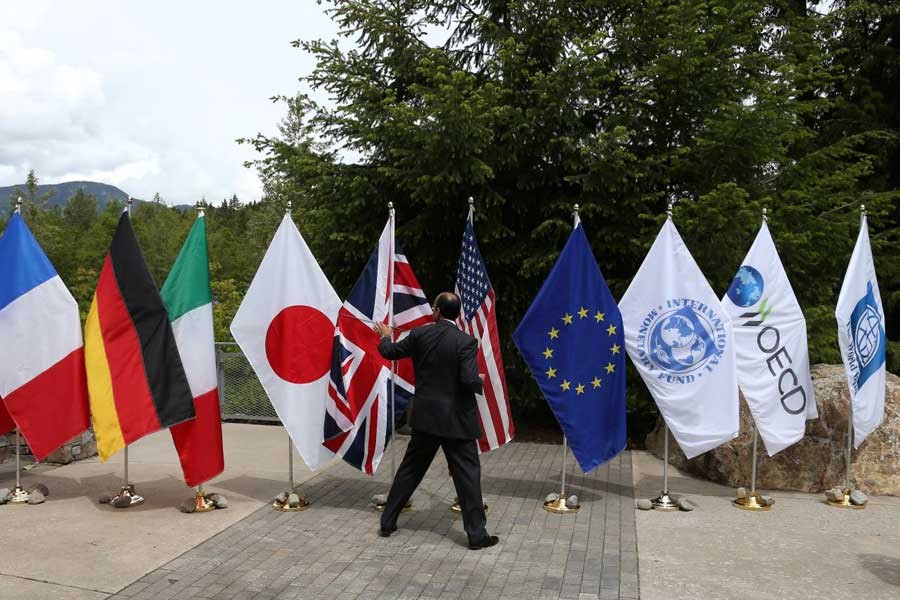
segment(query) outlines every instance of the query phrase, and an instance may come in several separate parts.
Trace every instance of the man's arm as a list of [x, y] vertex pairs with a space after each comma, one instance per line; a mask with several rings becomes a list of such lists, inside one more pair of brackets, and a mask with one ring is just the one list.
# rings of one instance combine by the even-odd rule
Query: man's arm
[[478, 374], [477, 358], [478, 342], [475, 338], [471, 338], [467, 343], [463, 345], [459, 353], [459, 378], [462, 386], [466, 391], [477, 394], [482, 393], [483, 387], [483, 378]]
[[393, 360], [409, 357], [411, 354], [413, 346], [413, 332], [396, 342], [391, 341], [391, 329], [382, 323], [377, 323], [374, 328], [376, 332], [381, 338], [378, 346], [378, 350], [382, 357]]

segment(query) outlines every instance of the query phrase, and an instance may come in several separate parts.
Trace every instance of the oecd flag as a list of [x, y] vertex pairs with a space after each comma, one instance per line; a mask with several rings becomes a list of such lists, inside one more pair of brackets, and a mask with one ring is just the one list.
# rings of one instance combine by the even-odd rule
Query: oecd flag
[[739, 429], [738, 408], [738, 387], [732, 322], [682, 240], [671, 219], [667, 219], [619, 305], [624, 325], [626, 350], [653, 397], [665, 421], [687, 458], [692, 458], [736, 437]]
[[881, 424], [884, 414], [886, 372], [885, 367], [886, 348], [884, 316], [869, 239], [867, 221], [863, 214], [860, 230], [841, 289], [835, 313], [838, 324], [838, 340], [850, 391], [854, 436], [854, 446], [858, 448], [865, 438]]
[[722, 304], [733, 320], [739, 384], [769, 455], [773, 455], [801, 440], [805, 433], [806, 421], [817, 417], [816, 403], [809, 368], [806, 321], [778, 254], [767, 225], [764, 221], [757, 236], [722, 300]]
[[551, 272], [514, 334], [514, 340], [563, 430], [582, 471], [586, 473], [617, 455], [626, 447], [625, 367], [621, 316], [593, 255], [582, 226], [576, 221], [576, 226]]

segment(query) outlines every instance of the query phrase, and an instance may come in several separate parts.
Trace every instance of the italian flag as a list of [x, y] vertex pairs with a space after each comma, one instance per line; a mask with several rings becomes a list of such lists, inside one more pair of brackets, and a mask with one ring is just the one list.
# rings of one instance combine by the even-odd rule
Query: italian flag
[[224, 460], [215, 357], [213, 317], [210, 286], [205, 219], [201, 212], [190, 232], [160, 292], [170, 317], [178, 349], [186, 373], [196, 412], [196, 418], [179, 424], [170, 428], [182, 467], [186, 485], [197, 486], [221, 473], [224, 469]]

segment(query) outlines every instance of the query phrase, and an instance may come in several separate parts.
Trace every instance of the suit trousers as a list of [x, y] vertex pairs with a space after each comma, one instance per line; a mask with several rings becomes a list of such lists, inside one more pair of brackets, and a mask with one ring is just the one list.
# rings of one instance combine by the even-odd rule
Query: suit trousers
[[381, 518], [381, 528], [389, 530], [394, 529], [397, 525], [398, 516], [425, 475], [434, 458], [439, 447], [443, 449], [457, 493], [462, 513], [464, 528], [471, 543], [484, 540], [488, 535], [485, 527], [486, 523], [481, 487], [480, 462], [475, 439], [456, 439], [437, 436], [418, 430], [413, 430], [411, 438], [390, 490]]

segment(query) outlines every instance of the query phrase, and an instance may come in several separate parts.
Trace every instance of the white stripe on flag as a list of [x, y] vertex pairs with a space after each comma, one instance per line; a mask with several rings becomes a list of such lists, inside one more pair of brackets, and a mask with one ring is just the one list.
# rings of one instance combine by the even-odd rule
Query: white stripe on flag
[[6, 396], [57, 363], [83, 345], [82, 336], [77, 304], [58, 275], [57, 275], [30, 290], [0, 309], [0, 362], [4, 367], [0, 373], [0, 396]]

